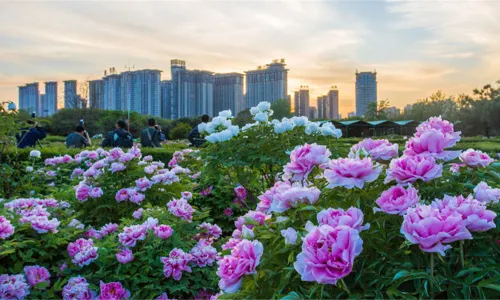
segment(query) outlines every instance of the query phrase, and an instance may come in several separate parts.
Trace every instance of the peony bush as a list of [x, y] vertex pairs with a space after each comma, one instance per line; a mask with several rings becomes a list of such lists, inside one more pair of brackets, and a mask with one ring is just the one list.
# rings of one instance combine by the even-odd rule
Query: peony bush
[[42, 161], [40, 151], [34, 149], [23, 170], [25, 189], [0, 203], [0, 299], [165, 299], [378, 298], [496, 298], [500, 281], [499, 257], [500, 249], [499, 164], [487, 153], [471, 149], [460, 153], [453, 148], [460, 140], [460, 135], [449, 122], [438, 117], [423, 122], [403, 148], [384, 139], [364, 139], [347, 150], [341, 138], [341, 132], [328, 122], [318, 123], [301, 116], [272, 121], [273, 112], [269, 103], [261, 103], [250, 110], [255, 122], [240, 128], [232, 123], [231, 111], [225, 111], [199, 129], [209, 142], [199, 150], [177, 150], [169, 161], [157, 161], [152, 155], [144, 156], [140, 147], [84, 150], [72, 156], [64, 154]]

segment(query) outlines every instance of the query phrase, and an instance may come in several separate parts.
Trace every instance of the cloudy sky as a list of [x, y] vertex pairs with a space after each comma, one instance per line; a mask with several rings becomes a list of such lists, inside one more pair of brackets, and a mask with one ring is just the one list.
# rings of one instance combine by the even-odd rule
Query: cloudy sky
[[379, 99], [387, 99], [395, 106], [402, 107], [441, 89], [449, 94], [470, 93], [472, 89], [500, 79], [500, 1], [348, 1], [173, 1], [42, 1], [0, 0], [0, 101], [17, 100], [17, 86], [28, 82], [73, 79], [84, 80], [101, 78], [104, 69], [114, 67], [121, 72], [129, 62], [137, 68], [157, 68], [164, 71], [161, 79], [170, 79], [169, 69], [170, 59], [185, 59], [189, 69], [204, 69], [216, 72], [241, 72], [269, 62], [275, 58], [285, 58], [289, 69], [289, 95], [301, 85], [308, 85], [313, 99], [327, 92], [331, 85], [339, 86], [341, 112], [345, 114], [354, 108], [354, 74], [356, 70], [363, 71], [377, 70]]

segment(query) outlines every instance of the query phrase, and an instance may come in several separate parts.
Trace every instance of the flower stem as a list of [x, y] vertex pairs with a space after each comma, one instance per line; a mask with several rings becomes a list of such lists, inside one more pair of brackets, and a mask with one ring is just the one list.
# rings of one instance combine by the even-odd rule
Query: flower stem
[[434, 253], [430, 253], [430, 270], [431, 278], [434, 278]]
[[464, 267], [464, 252], [463, 248], [464, 246], [464, 242], [462, 239], [460, 242], [460, 259], [462, 270]]
[[344, 288], [350, 297], [351, 293], [343, 278], [341, 279], [340, 279], [342, 283]]

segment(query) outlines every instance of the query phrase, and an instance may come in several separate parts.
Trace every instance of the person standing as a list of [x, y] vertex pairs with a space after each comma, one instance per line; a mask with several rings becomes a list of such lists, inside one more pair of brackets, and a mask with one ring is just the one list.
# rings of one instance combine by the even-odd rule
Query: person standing
[[[200, 147], [205, 141], [205, 139], [201, 137], [198, 127], [198, 125], [196, 125], [188, 135], [188, 139], [191, 143], [192, 145], [196, 147]], [[209, 120], [209, 116], [207, 115], [203, 115], [201, 118], [201, 122], [206, 124]]]
[[128, 126], [124, 120], [120, 120], [115, 124], [116, 128], [108, 133], [106, 137], [102, 142], [102, 147], [110, 147], [131, 148], [133, 145], [133, 138], [131, 134], [125, 128]]
[[164, 139], [164, 136], [161, 131], [161, 127], [157, 125], [156, 124], [156, 120], [153, 118], [149, 118], [148, 123], [149, 127], [141, 131], [141, 145], [144, 147], [148, 147], [161, 148], [161, 143]]
[[91, 140], [89, 137], [88, 133], [84, 128], [83, 126], [79, 125], [78, 125], [75, 130], [76, 131], [67, 136], [66, 141], [66, 146], [69, 148], [81, 148], [92, 145], [91, 144]]
[[38, 122], [33, 121], [28, 119], [27, 123], [32, 127], [23, 128], [20, 133], [16, 134], [17, 144], [17, 148], [35, 147], [37, 142], [45, 138], [47, 134], [44, 128], [39, 126]]

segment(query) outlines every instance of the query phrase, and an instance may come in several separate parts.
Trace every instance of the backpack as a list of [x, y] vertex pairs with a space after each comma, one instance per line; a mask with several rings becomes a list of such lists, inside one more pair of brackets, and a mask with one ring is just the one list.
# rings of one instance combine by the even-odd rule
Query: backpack
[[131, 148], [133, 145], [133, 139], [132, 135], [128, 132], [123, 132], [126, 134], [119, 134], [115, 131], [114, 130], [111, 142], [111, 143], [113, 147], [127, 148]]

